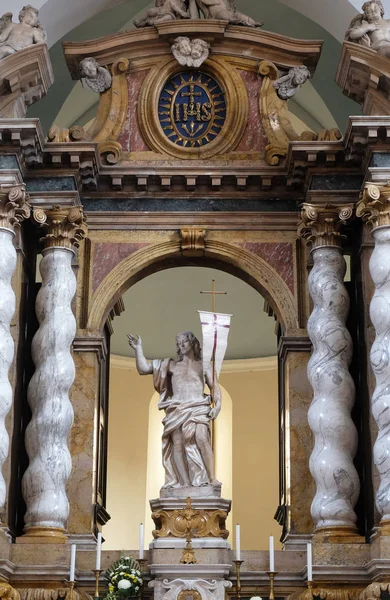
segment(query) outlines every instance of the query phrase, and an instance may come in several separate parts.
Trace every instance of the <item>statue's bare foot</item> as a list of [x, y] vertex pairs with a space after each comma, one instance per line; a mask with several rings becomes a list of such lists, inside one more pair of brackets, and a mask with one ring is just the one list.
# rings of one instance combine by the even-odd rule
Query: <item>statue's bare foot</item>
[[212, 480], [211, 478], [210, 484], [214, 487], [221, 487], [222, 485], [222, 483], [216, 479], [214, 477]]

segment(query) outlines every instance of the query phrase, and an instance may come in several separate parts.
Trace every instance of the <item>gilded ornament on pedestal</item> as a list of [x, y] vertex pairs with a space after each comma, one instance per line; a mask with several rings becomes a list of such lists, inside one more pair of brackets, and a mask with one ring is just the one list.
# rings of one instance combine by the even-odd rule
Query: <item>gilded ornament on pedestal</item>
[[189, 526], [191, 526], [192, 537], [220, 537], [227, 540], [229, 533], [225, 528], [225, 524], [228, 512], [220, 510], [207, 510], [203, 509], [197, 510], [192, 508], [191, 499], [187, 498], [185, 509], [167, 510], [153, 511], [152, 518], [157, 528], [153, 531], [153, 538], [168, 537], [172, 537], [185, 538], [188, 533]]

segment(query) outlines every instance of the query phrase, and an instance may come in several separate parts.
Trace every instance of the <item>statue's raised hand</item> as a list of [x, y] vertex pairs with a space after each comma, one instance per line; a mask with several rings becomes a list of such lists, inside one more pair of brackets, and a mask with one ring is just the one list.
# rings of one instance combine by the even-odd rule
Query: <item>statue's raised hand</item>
[[140, 336], [138, 335], [127, 334], [129, 345], [135, 350], [142, 347], [142, 341]]

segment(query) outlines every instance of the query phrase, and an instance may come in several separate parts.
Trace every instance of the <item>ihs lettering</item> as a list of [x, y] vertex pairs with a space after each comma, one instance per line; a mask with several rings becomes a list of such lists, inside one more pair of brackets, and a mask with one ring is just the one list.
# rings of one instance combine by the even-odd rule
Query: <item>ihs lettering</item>
[[211, 120], [212, 116], [211, 112], [212, 106], [211, 102], [206, 102], [202, 104], [199, 102], [191, 102], [188, 104], [185, 103], [181, 104], [175, 104], [175, 121], [180, 123], [181, 122], [187, 122], [189, 117], [194, 117], [196, 122], [207, 122]]

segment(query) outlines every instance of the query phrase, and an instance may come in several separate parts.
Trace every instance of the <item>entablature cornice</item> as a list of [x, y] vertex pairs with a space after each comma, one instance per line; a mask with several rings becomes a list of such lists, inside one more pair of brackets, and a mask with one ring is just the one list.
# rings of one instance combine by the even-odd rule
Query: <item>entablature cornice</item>
[[[255, 66], [266, 57], [280, 67], [288, 69], [294, 66], [305, 64], [313, 73], [319, 59], [323, 42], [319, 40], [302, 40], [287, 37], [270, 32], [229, 25], [227, 21], [217, 20], [182, 20], [159, 23], [156, 27], [145, 28], [117, 33], [93, 40], [78, 42], [63, 42], [63, 50], [68, 67], [73, 79], [80, 79], [78, 64], [86, 57], [93, 56], [102, 64], [109, 65], [123, 57], [129, 59], [132, 68], [137, 69], [137, 64], [158, 59], [165, 55], [170, 55], [170, 45], [177, 36], [190, 36], [200, 37], [212, 44], [212, 53], [241, 57], [245, 48], [245, 58], [254, 62]], [[250, 45], [250, 53], [247, 52]]]
[[[0, 138], [2, 142], [2, 156], [6, 157], [0, 167], [3, 175], [16, 181], [19, 170], [34, 201], [40, 195], [46, 203], [51, 201], [45, 192], [62, 191], [53, 184], [55, 178], [74, 177], [75, 187], [80, 196], [90, 192], [102, 197], [107, 195], [133, 197], [147, 193], [150, 197], [216, 198], [292, 198], [298, 203], [304, 201], [308, 192], [323, 190], [328, 198], [341, 190], [343, 195], [349, 192], [358, 194], [366, 180], [385, 184], [390, 178], [390, 116], [371, 117], [367, 116], [350, 117], [344, 139], [339, 141], [298, 141], [290, 143], [287, 157], [277, 165], [271, 166], [255, 160], [241, 164], [237, 161], [226, 161], [222, 164], [198, 161], [174, 160], [167, 164], [146, 163], [140, 160], [129, 161], [124, 164], [103, 164], [96, 143], [87, 141], [69, 142], [45, 142], [39, 119], [0, 119]], [[47, 187], [30, 187], [29, 182], [47, 179]], [[353, 188], [348, 188], [349, 183], [342, 178], [351, 178]], [[334, 178], [331, 186], [327, 185], [327, 178]], [[80, 203], [75, 194], [73, 204]]]

